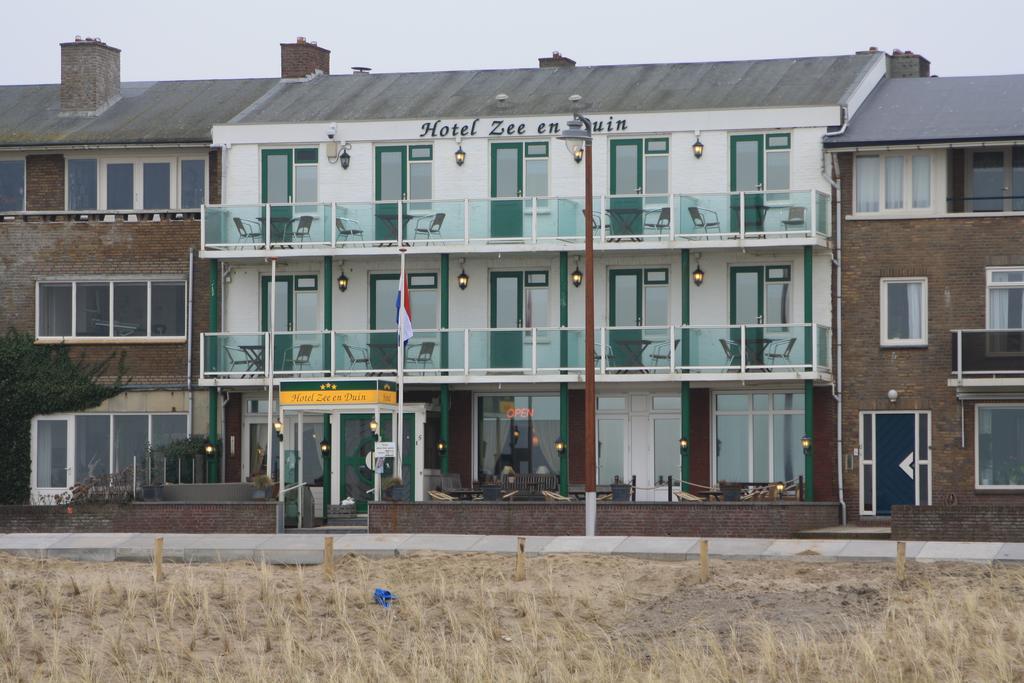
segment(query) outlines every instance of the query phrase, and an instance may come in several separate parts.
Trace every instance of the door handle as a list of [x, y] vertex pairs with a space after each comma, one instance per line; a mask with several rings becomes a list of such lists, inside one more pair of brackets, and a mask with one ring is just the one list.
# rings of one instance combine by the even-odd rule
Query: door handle
[[636, 194], [643, 194], [643, 188], [638, 186], [636, 189]]
[[517, 197], [522, 197], [523, 195], [523, 194], [522, 190], [517, 190]]

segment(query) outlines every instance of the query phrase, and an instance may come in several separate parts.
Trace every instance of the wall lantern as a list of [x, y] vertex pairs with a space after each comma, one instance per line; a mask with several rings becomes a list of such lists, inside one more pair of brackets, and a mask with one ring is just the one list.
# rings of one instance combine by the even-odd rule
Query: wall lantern
[[696, 255], [696, 259], [697, 261], [695, 270], [692, 273], [692, 278], [695, 285], [699, 288], [703, 283], [705, 278], [705, 274], [700, 265], [700, 255], [699, 251]]
[[566, 449], [566, 444], [564, 440], [560, 437], [554, 444], [556, 452], [560, 454], [560, 455], [564, 453]]
[[279, 420], [275, 420], [273, 424], [273, 428], [276, 433], [280, 442], [284, 440], [284, 427], [283, 423]]
[[894, 389], [890, 389], [887, 393], [887, 398], [891, 404], [895, 404], [898, 399], [899, 395], [898, 391]]
[[583, 274], [579, 267], [579, 258], [577, 255], [576, 262], [576, 266], [575, 270], [571, 273], [571, 280], [573, 285], [578, 288], [583, 281]]
[[466, 157], [466, 153], [460, 144], [455, 154], [455, 160], [458, 166], [462, 166], [465, 162]]
[[442, 439], [437, 442], [436, 448], [439, 454], [444, 454], [447, 449], [447, 443]]
[[701, 141], [700, 136], [700, 130], [695, 131], [696, 139], [692, 146], [693, 153], [696, 159], [700, 159], [704, 152], [704, 145]]
[[330, 443], [326, 438], [319, 443], [320, 450], [323, 455], [328, 455], [331, 449]]
[[207, 456], [212, 456], [215, 454], [216, 448], [213, 443], [207, 440], [204, 445], [204, 451]]
[[379, 424], [375, 418], [371, 418], [369, 425], [369, 428], [372, 433], [376, 434], [379, 428]]
[[460, 273], [457, 277], [457, 282], [460, 290], [464, 290], [468, 287], [469, 281], [469, 277], [465, 270], [464, 266], [465, 258], [462, 258], [460, 263], [461, 263], [462, 268]]
[[584, 155], [584, 148], [581, 146], [575, 146], [572, 151], [573, 157], [576, 163], [580, 163], [583, 159]]
[[811, 445], [811, 438], [805, 434], [801, 439], [801, 445], [805, 453], [810, 449]]
[[337, 280], [337, 284], [340, 292], [346, 292], [349, 285], [349, 280], [348, 276], [344, 273], [344, 261], [342, 261], [341, 268], [341, 272]]
[[350, 144], [346, 143], [340, 156], [339, 159], [342, 169], [347, 170], [350, 165], [351, 157], [348, 152], [349, 145]]
[[687, 437], [684, 436], [679, 439], [679, 445], [681, 449], [687, 449], [688, 447], [688, 441]]

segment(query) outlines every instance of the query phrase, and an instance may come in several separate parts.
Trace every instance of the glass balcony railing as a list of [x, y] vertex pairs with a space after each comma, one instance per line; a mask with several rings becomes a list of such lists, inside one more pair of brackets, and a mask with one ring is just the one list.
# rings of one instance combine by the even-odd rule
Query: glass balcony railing
[[[585, 236], [584, 200], [579, 197], [519, 197], [481, 199], [388, 201], [322, 204], [258, 204], [242, 206], [206, 206], [203, 210], [203, 243], [205, 249], [314, 248], [347, 249], [396, 245], [399, 241], [418, 246], [481, 243], [533, 243], [582, 241]], [[749, 237], [780, 239], [831, 236], [830, 196], [820, 191], [785, 191], [699, 194], [595, 196], [591, 229], [598, 244], [683, 240], [716, 240]]]
[[1002, 377], [1024, 379], [1024, 329], [1000, 329], [996, 330], [952, 330], [952, 374], [961, 379], [974, 379], [984, 377], [997, 378]]
[[[818, 325], [799, 324], [793, 325], [764, 325], [596, 328], [593, 356], [598, 375], [643, 374], [689, 374], [829, 372], [831, 368], [831, 329]], [[404, 351], [404, 372], [409, 377], [438, 375], [547, 375], [583, 372], [586, 361], [585, 332], [579, 328], [517, 328], [499, 329], [417, 330]], [[396, 330], [326, 332], [281, 332], [273, 334], [274, 375], [396, 375], [399, 349]], [[206, 378], [264, 378], [267, 334], [203, 334], [203, 371]]]

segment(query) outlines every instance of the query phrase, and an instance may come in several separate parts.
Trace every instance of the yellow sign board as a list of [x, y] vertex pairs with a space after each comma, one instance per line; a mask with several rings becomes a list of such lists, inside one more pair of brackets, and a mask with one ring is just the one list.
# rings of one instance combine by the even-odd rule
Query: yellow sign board
[[389, 389], [351, 389], [331, 383], [325, 383], [318, 386], [311, 386], [307, 385], [301, 388], [282, 387], [280, 398], [282, 405], [316, 405], [320, 404], [351, 405], [385, 404], [392, 405], [397, 404], [397, 393]]

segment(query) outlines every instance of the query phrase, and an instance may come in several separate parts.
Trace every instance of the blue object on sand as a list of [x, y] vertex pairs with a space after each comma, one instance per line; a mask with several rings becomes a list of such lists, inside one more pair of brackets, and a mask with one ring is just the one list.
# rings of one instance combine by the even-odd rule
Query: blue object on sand
[[389, 591], [378, 587], [374, 592], [374, 598], [378, 605], [388, 609], [394, 601], [397, 600], [397, 596], [395, 596]]

